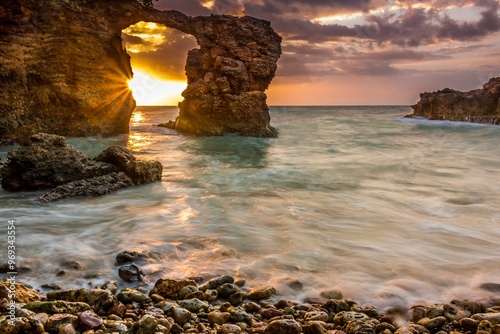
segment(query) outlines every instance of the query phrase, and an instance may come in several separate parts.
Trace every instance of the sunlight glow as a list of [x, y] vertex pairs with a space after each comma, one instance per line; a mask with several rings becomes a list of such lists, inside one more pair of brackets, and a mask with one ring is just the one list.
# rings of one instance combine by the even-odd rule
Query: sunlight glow
[[202, 6], [208, 9], [213, 9], [215, 4], [215, 1], [213, 0], [209, 0], [204, 2], [203, 1]]
[[175, 105], [183, 99], [181, 95], [182, 91], [187, 87], [187, 82], [169, 81], [165, 80], [140, 70], [134, 69], [134, 78], [128, 81], [129, 86], [132, 91], [137, 104], [141, 106]]
[[127, 50], [132, 53], [156, 51], [158, 47], [164, 43], [165, 39], [165, 32], [168, 28], [163, 25], [151, 22], [147, 22], [141, 21], [123, 30], [123, 33], [138, 39], [137, 41], [127, 43]]

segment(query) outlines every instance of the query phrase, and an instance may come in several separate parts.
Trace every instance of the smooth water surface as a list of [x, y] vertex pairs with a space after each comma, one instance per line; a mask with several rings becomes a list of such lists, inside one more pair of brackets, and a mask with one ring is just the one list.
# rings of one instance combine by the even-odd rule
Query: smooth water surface
[[[281, 130], [277, 139], [248, 138], [232, 135], [221, 137], [198, 137], [181, 135], [171, 130], [152, 126], [176, 117], [177, 107], [138, 107], [133, 117], [130, 135], [104, 139], [69, 139], [71, 144], [93, 156], [110, 145], [128, 145], [139, 157], [160, 160], [164, 166], [163, 182], [131, 188], [100, 198], [67, 200], [51, 204], [37, 204], [33, 201], [41, 192], [16, 194], [0, 191], [0, 216], [4, 222], [0, 247], [6, 255], [7, 220], [16, 219], [18, 263], [33, 270], [17, 278], [38, 287], [45, 283], [59, 283], [65, 288], [95, 285], [110, 279], [119, 280], [114, 256], [124, 250], [155, 251], [160, 256], [142, 267], [152, 283], [161, 276], [178, 277], [229, 274], [246, 279], [250, 286], [269, 284], [275, 286], [282, 297], [301, 300], [327, 289], [338, 288], [349, 298], [381, 307], [429, 302], [448, 301], [454, 298], [482, 299], [488, 296], [478, 285], [488, 282], [499, 283], [500, 271], [500, 127], [459, 123], [402, 119], [411, 110], [406, 107], [271, 107], [272, 124]], [[83, 262], [84, 271], [67, 270], [66, 276], [55, 276], [67, 259]], [[283, 283], [290, 279], [299, 279], [306, 286], [298, 295]], [[2, 159], [10, 148], [3, 147], [0, 152]]]

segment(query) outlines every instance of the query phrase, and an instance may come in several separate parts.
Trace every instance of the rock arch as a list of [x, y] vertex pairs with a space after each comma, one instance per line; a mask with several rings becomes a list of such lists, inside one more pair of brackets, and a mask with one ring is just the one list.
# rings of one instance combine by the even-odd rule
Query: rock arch
[[180, 103], [180, 115], [169, 125], [187, 133], [207, 135], [221, 135], [227, 132], [236, 132], [250, 136], [273, 137], [278, 133], [270, 124], [265, 92], [274, 76], [281, 51], [281, 39], [270, 26], [269, 22], [250, 17], [237, 17], [218, 15], [206, 17], [189, 17], [177, 11], [146, 10], [134, 0], [65, 1], [60, 0], [5, 0], [0, 3], [0, 142], [5, 144], [39, 131], [68, 136], [114, 135], [128, 132], [129, 119], [136, 104], [126, 83], [132, 76], [129, 56], [122, 45], [121, 31], [131, 25], [143, 21], [159, 23], [195, 36], [200, 48], [189, 51], [186, 66], [188, 86], [183, 95], [185, 100]]

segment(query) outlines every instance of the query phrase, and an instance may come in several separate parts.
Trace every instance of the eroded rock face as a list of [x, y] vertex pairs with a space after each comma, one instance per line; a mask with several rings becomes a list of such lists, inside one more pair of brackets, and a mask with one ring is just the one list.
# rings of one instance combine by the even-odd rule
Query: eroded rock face
[[189, 52], [186, 68], [188, 87], [183, 94], [185, 99], [180, 105], [180, 115], [172, 125], [179, 130], [196, 134], [220, 135], [226, 132], [236, 132], [252, 136], [276, 136], [276, 130], [271, 127], [264, 91], [273, 79], [281, 51], [281, 38], [273, 31], [268, 22], [249, 17], [238, 18], [229, 16], [189, 17], [175, 11], [146, 10], [134, 0], [107, 1], [21, 0], [2, 0], [0, 4], [0, 143], [6, 144], [28, 137], [33, 133], [44, 132], [68, 136], [114, 135], [128, 132], [130, 115], [136, 105], [126, 82], [132, 78], [130, 58], [122, 46], [121, 31], [131, 25], [141, 21], [156, 22], [195, 36], [201, 48]]
[[95, 197], [110, 193], [129, 186], [150, 183], [161, 180], [163, 167], [159, 161], [145, 161], [136, 159], [128, 149], [115, 146], [110, 147], [101, 153], [97, 159], [91, 159], [65, 142], [65, 137], [41, 133], [32, 136], [30, 140], [24, 143], [17, 149], [8, 153], [7, 163], [0, 170], [0, 175], [2, 188], [8, 191], [24, 191], [48, 189], [54, 188], [37, 199], [41, 202], [50, 202], [71, 197]]
[[474, 90], [467, 92], [462, 92], [448, 88], [431, 93], [428, 92], [420, 94], [420, 100], [416, 105], [412, 106], [413, 114], [408, 117], [422, 116], [431, 119], [442, 120], [461, 121], [479, 123], [487, 123], [500, 125], [500, 77], [490, 79], [488, 83], [484, 84], [482, 89]]

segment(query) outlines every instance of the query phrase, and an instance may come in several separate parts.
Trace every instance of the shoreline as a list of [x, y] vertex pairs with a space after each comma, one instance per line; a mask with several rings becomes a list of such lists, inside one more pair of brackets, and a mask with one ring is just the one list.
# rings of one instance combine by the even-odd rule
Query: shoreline
[[[97, 287], [65, 290], [54, 290], [43, 295], [21, 283], [15, 281], [15, 286], [7, 282], [0, 283], [0, 333], [78, 333], [93, 334], [116, 333], [236, 333], [357, 334], [401, 334], [457, 333], [500, 334], [500, 297], [482, 301], [462, 300], [455, 299], [447, 303], [439, 303], [406, 307], [396, 305], [382, 310], [370, 305], [361, 305], [350, 299], [345, 299], [340, 291], [334, 290], [323, 292], [320, 298], [314, 298], [301, 302], [282, 299], [271, 286], [248, 287], [245, 280], [237, 280], [232, 276], [226, 275], [206, 280], [159, 278], [151, 290], [144, 287], [118, 289], [117, 283], [110, 281]], [[139, 268], [125, 258], [126, 265], [120, 266], [120, 276], [124, 281], [140, 283], [143, 274]], [[304, 287], [300, 281], [292, 279], [289, 283], [290, 288], [300, 291]], [[494, 292], [500, 291], [500, 284], [490, 283], [487, 288]]]

